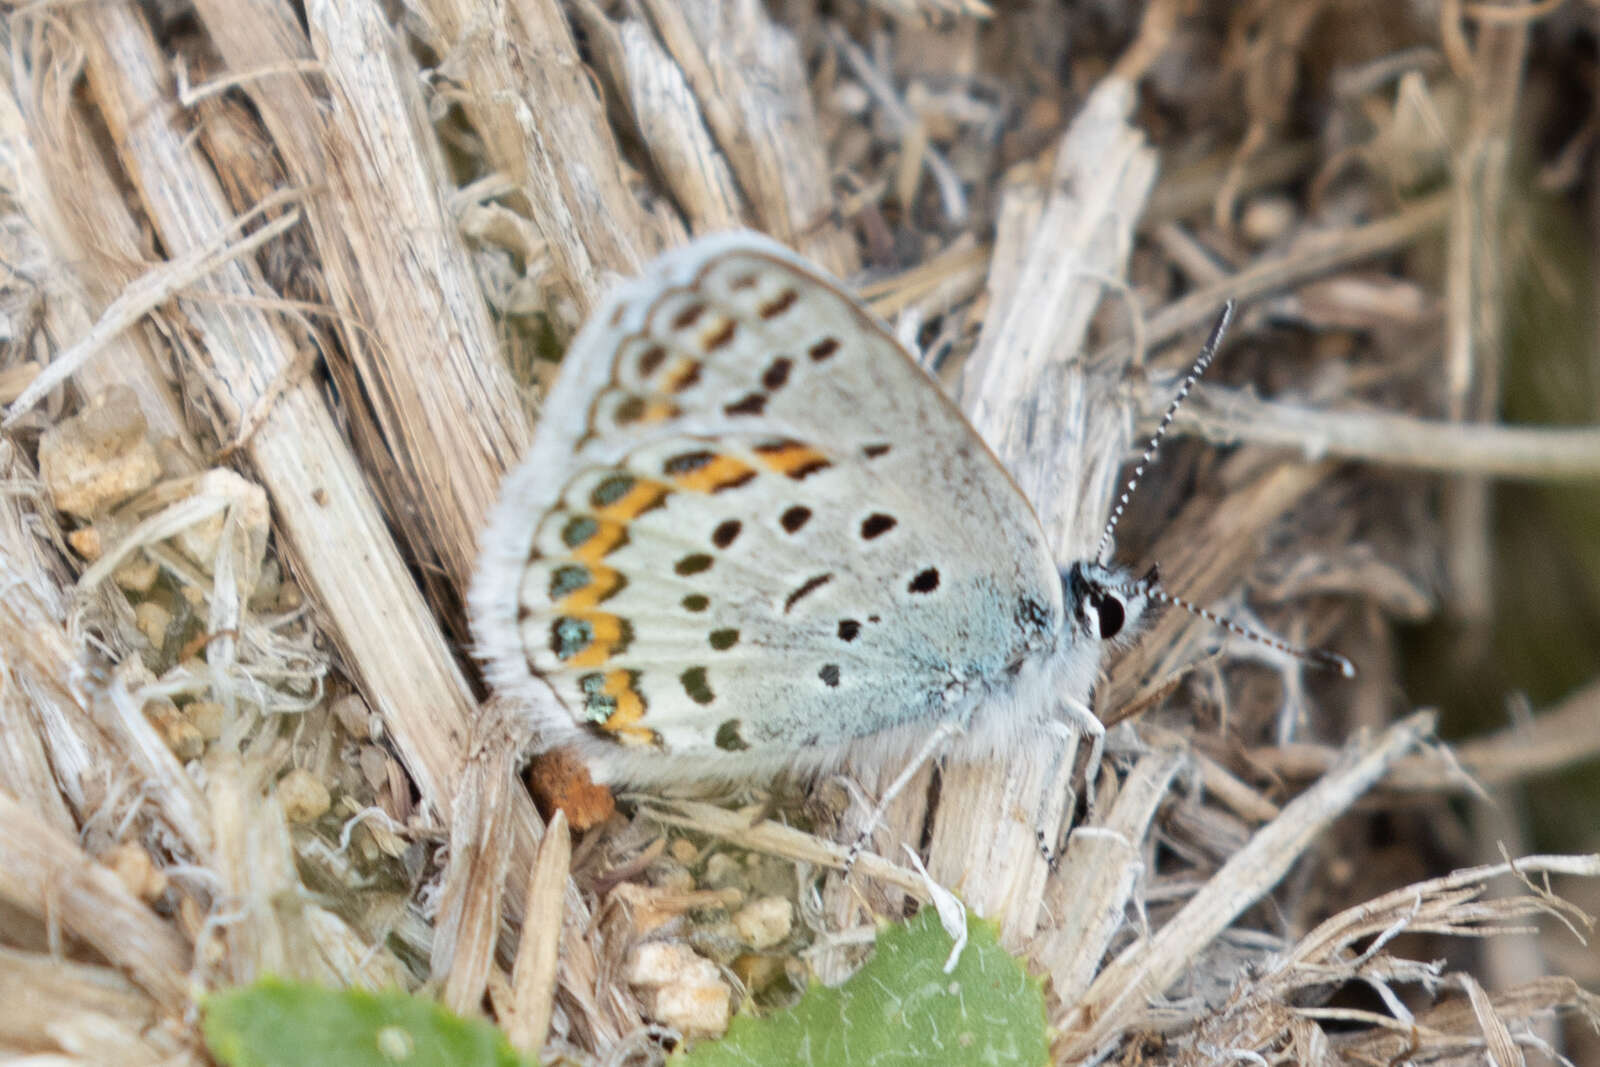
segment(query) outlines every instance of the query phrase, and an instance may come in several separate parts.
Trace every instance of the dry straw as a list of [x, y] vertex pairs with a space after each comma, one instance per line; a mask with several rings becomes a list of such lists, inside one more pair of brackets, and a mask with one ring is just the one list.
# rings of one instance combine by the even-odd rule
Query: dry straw
[[[598, 1063], [648, 1058], [664, 1023], [716, 1029], [661, 998], [639, 946], [690, 943], [715, 959], [706, 996], [767, 987], [798, 959], [835, 978], [859, 958], [873, 922], [927, 897], [902, 841], [1049, 980], [1057, 1057], [1170, 1063], [1521, 1062], [1531, 1052], [1595, 1053], [1596, 998], [1588, 918], [1561, 897], [1600, 873], [1597, 857], [1499, 857], [1487, 801], [1514, 806], [1513, 786], [1600, 753], [1598, 683], [1504, 731], [1450, 748], [1403, 698], [1391, 619], [1493, 617], [1490, 478], [1591, 483], [1600, 473], [1600, 427], [1504, 426], [1509, 186], [1534, 8], [1404, 7], [1389, 24], [1342, 21], [1308, 0], [1200, 17], [1175, 0], [1133, 8], [884, 0], [874, 7], [671, 0], [408, 4], [402, 22], [362, 3], [197, 0], [187, 17], [157, 25], [147, 7], [108, 2], [12, 6], [4, 24], [5, 429], [0, 527], [0, 900], [0, 1049], [94, 1062], [200, 1062], [195, 996], [269, 971], [339, 984], [426, 986], [460, 1012], [490, 1012], [521, 1047]], [[1224, 299], [1245, 304], [1233, 358], [1181, 413], [1175, 432], [1255, 448], [1169, 450], [1119, 533], [1182, 594], [1359, 660], [1361, 678], [1335, 684], [1171, 613], [1112, 665], [1097, 696], [1113, 759], [1081, 806], [1072, 759], [927, 768], [895, 804], [849, 884], [834, 875], [879, 783], [860, 768], [755, 808], [647, 796], [607, 825], [570, 837], [565, 814], [546, 824], [517, 775], [530, 740], [514, 711], [484, 700], [465, 655], [459, 605], [499, 476], [529, 442], [546, 351], [567, 339], [608, 283], [689, 234], [738, 225], [760, 227], [847, 278], [871, 266], [867, 298], [945, 362], [944, 379], [1033, 501], [1061, 558], [1085, 557], [1179, 365]], [[1039, 813], [1068, 843], [1055, 870], [1038, 849]], [[1415, 865], [1360, 833], [1381, 814]], [[1290, 102], [1325, 118], [1308, 138]], [[1462, 820], [1442, 800], [1477, 797]]]

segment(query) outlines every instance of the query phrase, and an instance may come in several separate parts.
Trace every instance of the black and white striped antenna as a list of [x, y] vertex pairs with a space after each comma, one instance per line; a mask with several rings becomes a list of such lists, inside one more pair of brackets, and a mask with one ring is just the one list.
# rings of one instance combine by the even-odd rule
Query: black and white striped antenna
[[1094, 556], [1095, 562], [1105, 565], [1110, 552], [1114, 532], [1124, 513], [1125, 509], [1147, 468], [1156, 456], [1160, 443], [1170, 427], [1178, 410], [1186, 400], [1193, 387], [1214, 359], [1233, 316], [1237, 301], [1230, 299], [1224, 305], [1203, 347], [1167, 408], [1157, 428], [1149, 440], [1106, 524]]
[[[1228, 632], [1323, 668], [1335, 671], [1345, 678], [1353, 678], [1356, 672], [1353, 663], [1345, 657], [1329, 650], [1296, 645], [1253, 629], [1171, 593], [1152, 582], [1139, 587], [1150, 599], [1172, 605], [1203, 619]], [[1131, 586], [1122, 588], [1130, 594], [1136, 590]]]
[[[1234, 314], [1237, 302], [1230, 299], [1223, 306], [1202, 349], [1184, 378], [1141, 455], [1108, 520], [1095, 553], [1095, 561], [1103, 566], [1107, 564], [1114, 532], [1146, 470], [1156, 457], [1161, 442], [1196, 383], [1213, 361]], [[1231, 620], [1163, 589], [1153, 573], [1136, 583], [1118, 588], [1126, 595], [1143, 594], [1151, 599], [1178, 607], [1228, 632], [1322, 667], [1333, 670], [1348, 678], [1355, 675], [1354, 665], [1346, 658], [1330, 651], [1294, 645]]]

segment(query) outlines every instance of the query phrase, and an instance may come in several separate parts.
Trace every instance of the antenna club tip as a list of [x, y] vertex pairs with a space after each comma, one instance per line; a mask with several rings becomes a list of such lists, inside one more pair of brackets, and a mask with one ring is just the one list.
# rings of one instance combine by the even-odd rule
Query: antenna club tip
[[1356, 676], [1356, 668], [1350, 660], [1342, 655], [1324, 650], [1319, 650], [1318, 657], [1323, 660], [1324, 665], [1340, 674], [1343, 678], [1352, 679]]

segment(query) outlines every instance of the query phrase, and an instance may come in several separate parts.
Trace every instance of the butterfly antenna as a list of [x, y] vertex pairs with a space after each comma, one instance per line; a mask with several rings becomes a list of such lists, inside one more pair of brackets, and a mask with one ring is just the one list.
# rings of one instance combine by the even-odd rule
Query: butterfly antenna
[[1323, 668], [1335, 671], [1345, 678], [1353, 678], [1356, 672], [1353, 663], [1341, 655], [1327, 650], [1294, 645], [1272, 636], [1255, 630], [1188, 601], [1163, 589], [1152, 580], [1147, 580], [1136, 586], [1123, 587], [1127, 593], [1143, 592], [1150, 599], [1178, 607], [1232, 634], [1252, 641]]
[[1166, 410], [1157, 428], [1151, 437], [1107, 522], [1094, 557], [1097, 562], [1106, 564], [1114, 532], [1134, 491], [1137, 487], [1147, 467], [1156, 455], [1160, 443], [1192, 388], [1213, 360], [1232, 318], [1237, 302], [1230, 299], [1224, 305], [1202, 349]]

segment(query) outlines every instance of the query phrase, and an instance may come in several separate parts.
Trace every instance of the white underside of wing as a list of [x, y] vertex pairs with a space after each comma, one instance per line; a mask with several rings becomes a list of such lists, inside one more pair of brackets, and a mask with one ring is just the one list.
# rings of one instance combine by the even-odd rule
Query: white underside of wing
[[[972, 716], [969, 745], [998, 754], [1065, 695], [1082, 701], [1093, 681], [1094, 649], [1057, 650], [1062, 591], [1033, 514], [992, 455], [885, 329], [804, 262], [765, 238], [738, 232], [706, 238], [667, 255], [602, 303], [570, 348], [528, 456], [508, 477], [483, 542], [483, 558], [470, 598], [475, 635], [492, 684], [532, 715], [545, 745], [576, 744], [602, 778], [648, 783], [761, 776], [781, 768], [830, 766], [847, 749], [892, 755], [915, 749], [938, 718]], [[798, 531], [785, 526], [797, 508], [810, 513]]]

